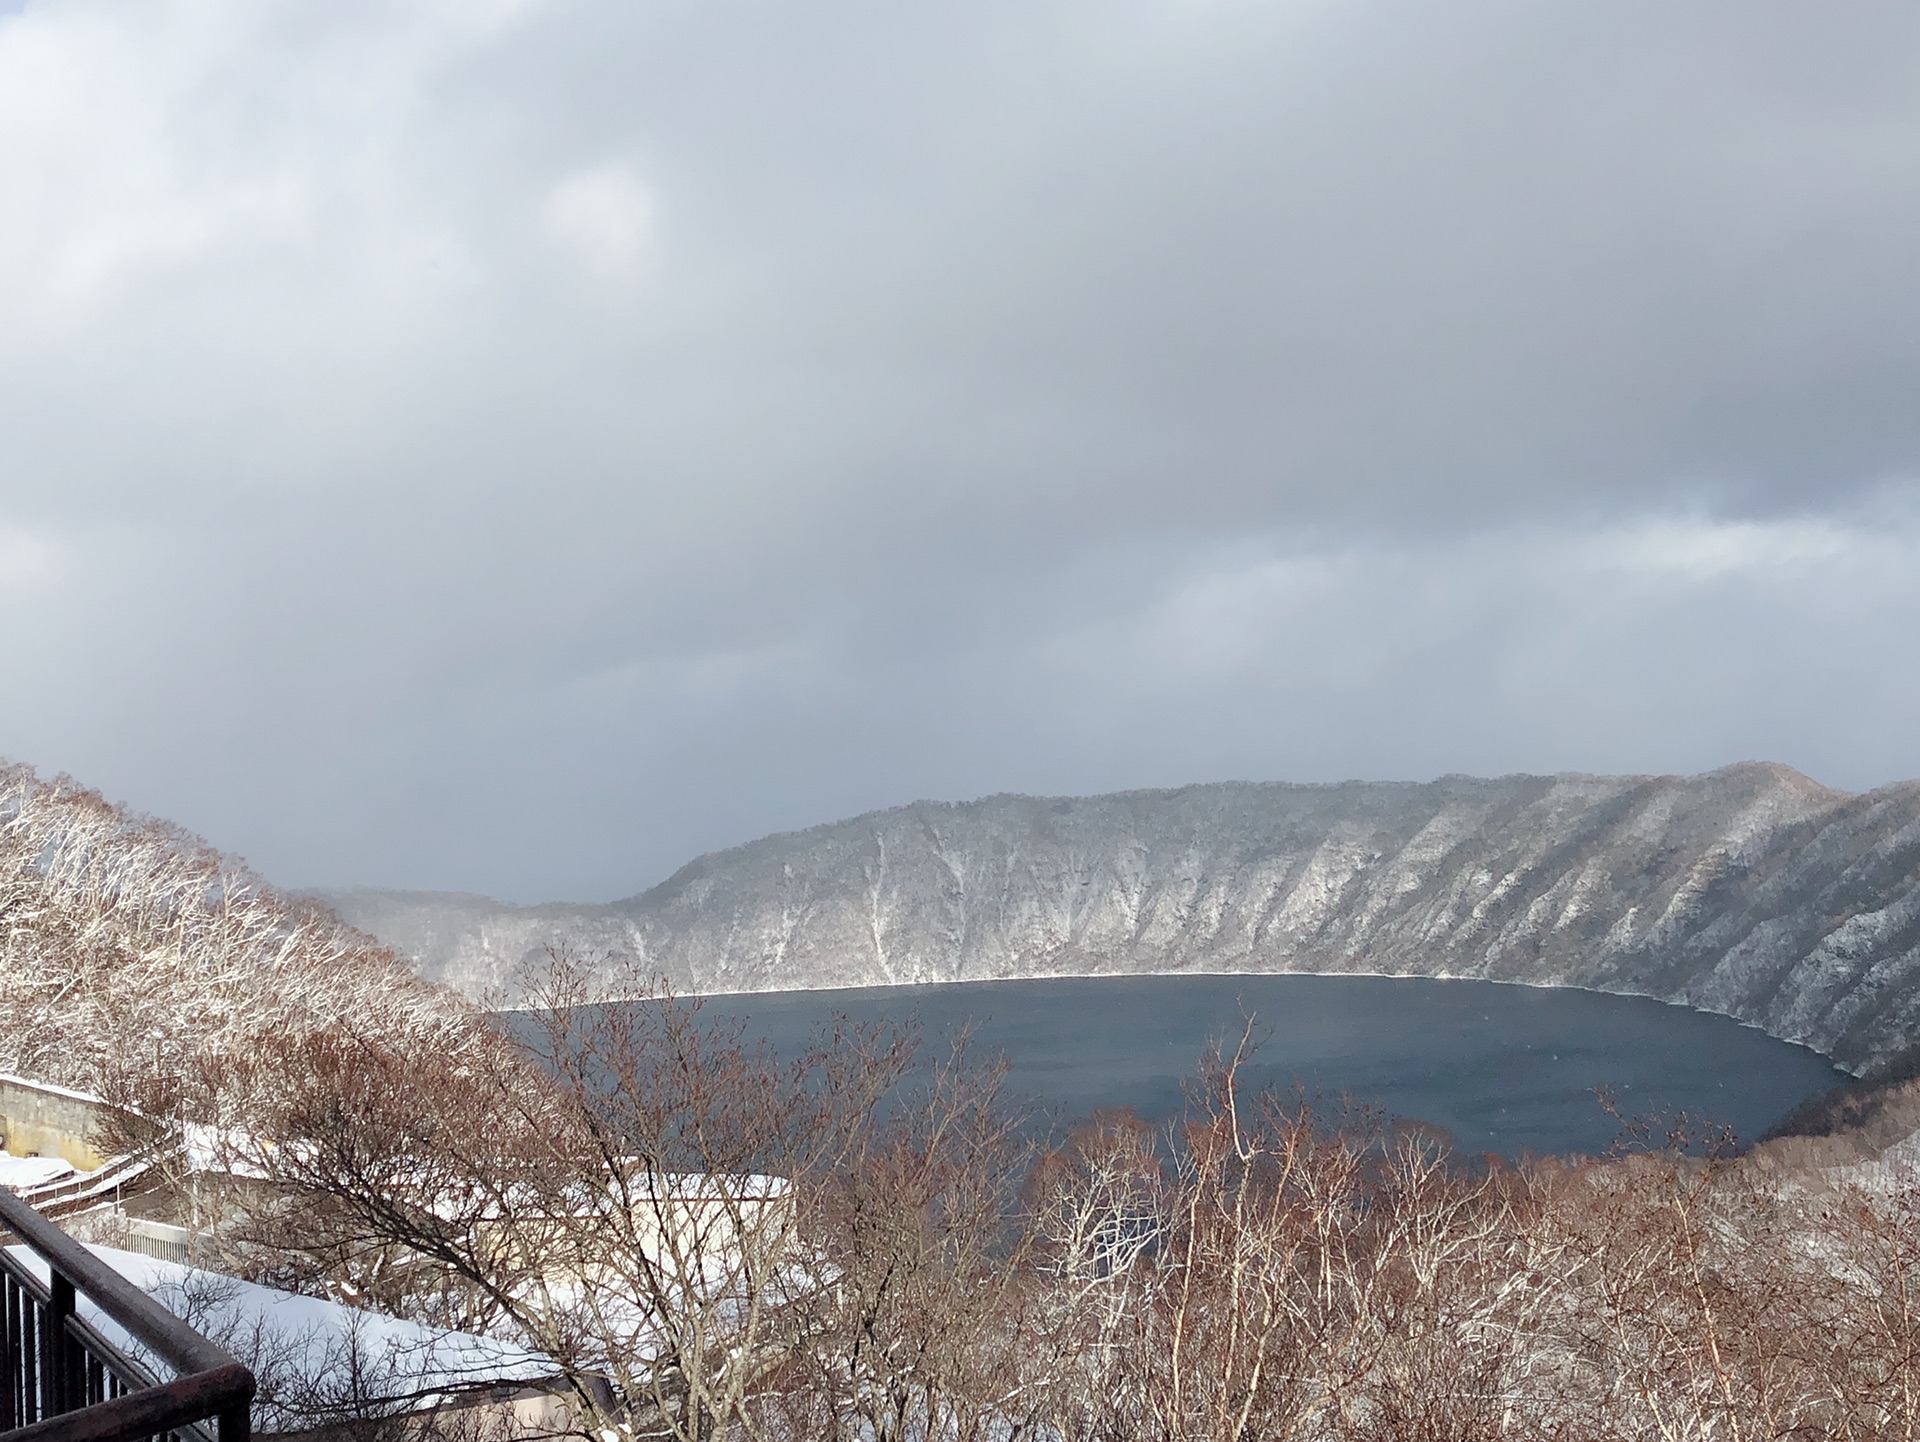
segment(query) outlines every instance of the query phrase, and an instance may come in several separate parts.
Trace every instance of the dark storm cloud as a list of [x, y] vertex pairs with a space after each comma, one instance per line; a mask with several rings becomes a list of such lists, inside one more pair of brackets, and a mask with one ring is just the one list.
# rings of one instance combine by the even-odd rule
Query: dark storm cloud
[[0, 748], [197, 826], [288, 881], [465, 885], [520, 896], [633, 890], [700, 848], [922, 794], [1106, 788], [1227, 776], [1423, 775], [1448, 770], [1690, 768], [1764, 754], [1853, 786], [1920, 771], [1901, 656], [1919, 614], [1920, 472], [1920, 16], [1910, 6], [1134, 3], [243, 6], [33, 2], [0, 22], [0, 607], [12, 640]]

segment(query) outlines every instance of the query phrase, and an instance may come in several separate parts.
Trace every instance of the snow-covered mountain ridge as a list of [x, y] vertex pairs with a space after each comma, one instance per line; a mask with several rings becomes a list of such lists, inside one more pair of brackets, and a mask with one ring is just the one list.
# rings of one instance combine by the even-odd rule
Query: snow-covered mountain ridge
[[612, 904], [515, 907], [468, 895], [359, 890], [324, 895], [341, 917], [413, 957], [423, 973], [474, 995], [508, 993], [515, 965], [550, 945], [641, 960], [688, 991], [740, 991], [1082, 974], [1320, 971], [1470, 977], [1646, 994], [1727, 1014], [1820, 1050], [1855, 1072], [1883, 1068], [1920, 1044], [1920, 781], [1853, 795], [1828, 789], [1780, 765], [1744, 763], [1694, 777], [1447, 777], [1430, 783], [1218, 784], [1080, 798], [997, 796], [962, 804], [919, 802], [702, 856], [650, 891]]

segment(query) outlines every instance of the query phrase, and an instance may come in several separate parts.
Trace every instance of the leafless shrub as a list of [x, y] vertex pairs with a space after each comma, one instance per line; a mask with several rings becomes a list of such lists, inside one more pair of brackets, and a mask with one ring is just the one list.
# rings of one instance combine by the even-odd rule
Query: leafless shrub
[[1139, 1124], [1109, 1117], [1084, 1130], [1043, 1170], [1036, 1220], [1050, 1312], [1071, 1319], [1072, 1365], [1055, 1369], [1049, 1424], [1073, 1438], [1431, 1437], [1496, 1435], [1529, 1358], [1514, 1339], [1540, 1305], [1524, 1185], [1510, 1173], [1469, 1177], [1451, 1163], [1443, 1140], [1420, 1129], [1388, 1130], [1376, 1118], [1350, 1112], [1324, 1119], [1304, 1097], [1244, 1094], [1242, 1050], [1208, 1058], [1192, 1115], [1163, 1159]]
[[587, 1006], [583, 974], [562, 956], [532, 988], [533, 1005], [518, 1036], [478, 1023], [431, 1053], [373, 1038], [311, 1035], [277, 1058], [229, 1057], [198, 1067], [183, 1088], [182, 1115], [202, 1114], [224, 1097], [246, 1097], [247, 1126], [213, 1130], [225, 1172], [263, 1179], [257, 1195], [232, 1198], [239, 1217], [227, 1233], [256, 1274], [470, 1331], [506, 1334], [551, 1356], [570, 1379], [580, 1430], [638, 1429], [693, 1441], [748, 1427], [771, 1376], [791, 1362], [791, 1274], [812, 1258], [804, 1229], [827, 1210], [822, 1198], [855, 1158], [871, 1154], [876, 1105], [901, 1077], [911, 1050], [907, 1037], [843, 1029], [790, 1065], [663, 992], [629, 1006]]
[[855, 1130], [852, 1147], [802, 1195], [801, 1237], [780, 1280], [780, 1299], [791, 1320], [787, 1362], [763, 1411], [779, 1434], [899, 1442], [912, 1438], [998, 1438], [1035, 1408], [1022, 1379], [1028, 1352], [1040, 1339], [1027, 1314], [1029, 1254], [1034, 1240], [1018, 1215], [1019, 1192], [1032, 1150], [999, 1102], [1001, 1068], [971, 1065], [963, 1041], [885, 1119]]

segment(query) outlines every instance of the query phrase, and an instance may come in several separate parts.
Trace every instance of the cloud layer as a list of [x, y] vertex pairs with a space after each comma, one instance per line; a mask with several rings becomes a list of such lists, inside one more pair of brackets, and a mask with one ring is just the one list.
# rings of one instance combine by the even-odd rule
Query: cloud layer
[[0, 621], [9, 639], [0, 749], [190, 824], [290, 883], [374, 882], [587, 897], [637, 890], [698, 850], [919, 795], [1522, 769], [1682, 770], [1764, 755], [1852, 788], [1919, 773], [1909, 655], [1920, 614], [1920, 189], [1920, 15], [1907, 6], [1395, 4], [1033, 0], [953, 6], [514, 2], [246, 5], [234, 0], [32, 0], [0, 17]]

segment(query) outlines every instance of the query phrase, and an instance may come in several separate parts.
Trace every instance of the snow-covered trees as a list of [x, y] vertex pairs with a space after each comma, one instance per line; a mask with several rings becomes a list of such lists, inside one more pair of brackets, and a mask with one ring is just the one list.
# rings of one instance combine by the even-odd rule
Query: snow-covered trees
[[208, 1053], [273, 1052], [314, 1034], [356, 1032], [418, 1039], [422, 1044], [471, 1015], [470, 1006], [414, 977], [406, 963], [318, 907], [276, 892], [252, 873], [166, 822], [135, 816], [65, 778], [44, 780], [25, 766], [0, 764], [0, 1068], [92, 1090], [111, 1090], [132, 1075], [166, 1074]]
[[1683, 1146], [1672, 1136], [1626, 1156], [1510, 1167], [1463, 1167], [1421, 1128], [1388, 1129], [1362, 1116], [1317, 1117], [1302, 1098], [1241, 1095], [1231, 1059], [1215, 1059], [1169, 1162], [1150, 1156], [1138, 1134], [1113, 1125], [1088, 1129], [1055, 1164], [1037, 1218], [1050, 1235], [1033, 1283], [1076, 1328], [1079, 1345], [1056, 1348], [1042, 1418], [1068, 1439], [1363, 1439], [1378, 1442], [1514, 1438], [1733, 1439], [1920, 1438], [1920, 1174], [1890, 1175], [1872, 1192], [1822, 1175]]
[[1235, 1053], [1205, 1059], [1185, 1123], [1167, 1134], [1106, 1114], [1043, 1149], [1002, 1105], [996, 1072], [957, 1056], [916, 1074], [907, 1035], [843, 1030], [782, 1062], [666, 994], [647, 1005], [590, 1006], [583, 970], [559, 960], [509, 1025], [419, 982], [389, 953], [162, 823], [131, 817], [73, 784], [0, 769], [0, 1066], [105, 1091], [137, 1107], [129, 1135], [199, 1161], [228, 1264], [251, 1276], [538, 1348], [566, 1372], [581, 1436], [985, 1442], [1240, 1442], [1244, 1439], [1920, 1438], [1920, 1179], [1893, 1164], [1822, 1170], [1799, 1148], [1739, 1159], [1653, 1139], [1632, 1156], [1525, 1166], [1462, 1165], [1428, 1132], [1243, 1089]]

